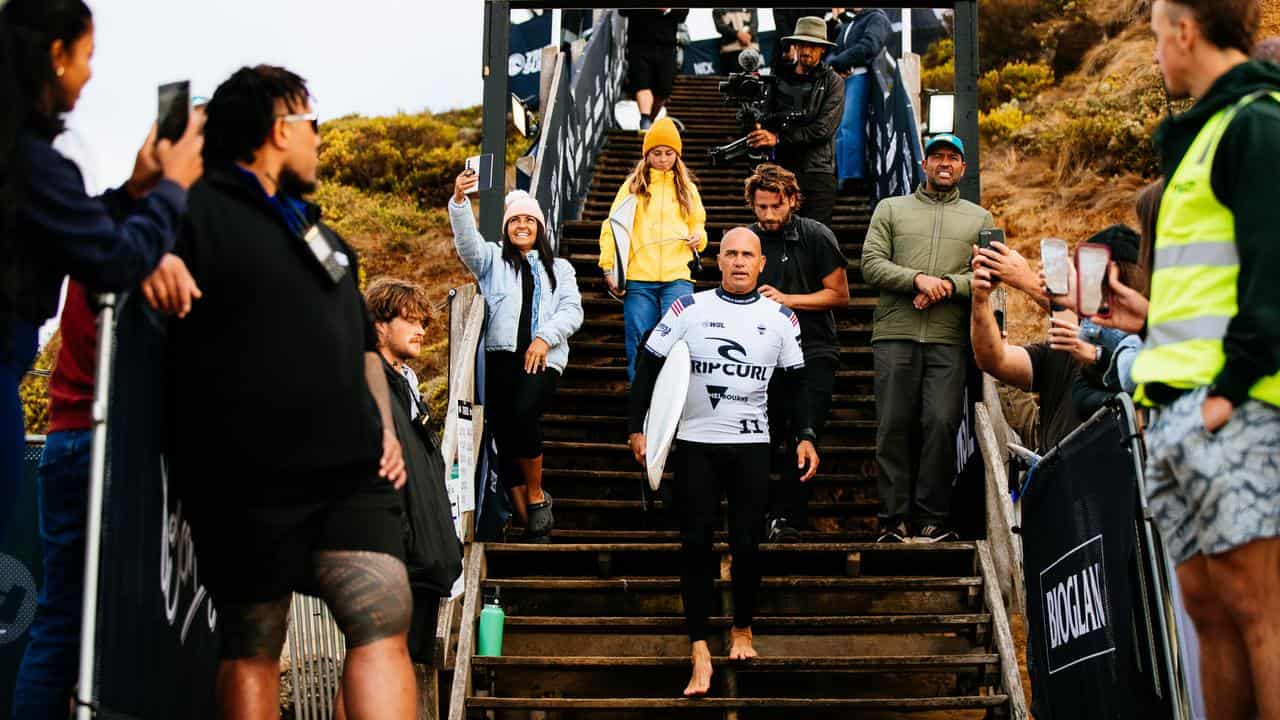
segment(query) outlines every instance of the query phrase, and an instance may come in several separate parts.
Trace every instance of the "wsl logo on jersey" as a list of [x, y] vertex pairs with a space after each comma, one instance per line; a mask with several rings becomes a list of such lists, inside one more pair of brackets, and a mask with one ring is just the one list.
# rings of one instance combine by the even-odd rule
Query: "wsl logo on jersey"
[[[692, 373], [698, 375], [712, 375], [719, 374], [725, 377], [738, 378], [761, 381], [768, 381], [771, 375], [772, 368], [748, 363], [746, 348], [740, 343], [732, 339], [719, 337], [709, 337], [708, 340], [720, 343], [716, 353], [727, 362], [721, 362], [695, 359], [691, 361]], [[713, 407], [717, 402], [713, 400]]]

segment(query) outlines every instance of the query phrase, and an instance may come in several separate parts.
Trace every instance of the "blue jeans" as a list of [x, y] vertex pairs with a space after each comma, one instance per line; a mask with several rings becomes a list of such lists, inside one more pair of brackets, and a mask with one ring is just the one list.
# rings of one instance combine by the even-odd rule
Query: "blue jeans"
[[70, 700], [78, 671], [91, 438], [90, 430], [54, 432], [48, 436], [39, 467], [39, 525], [43, 548], [44, 582], [39, 594], [37, 610], [17, 678], [12, 715], [14, 720], [66, 720]]
[[677, 280], [669, 282], [627, 281], [623, 307], [628, 377], [629, 382], [634, 379], [635, 365], [639, 343], [646, 333], [656, 326], [672, 303], [680, 297], [693, 293], [694, 287], [692, 282], [687, 280]]
[[841, 122], [837, 130], [835, 141], [837, 180], [842, 182], [848, 179], [862, 179], [866, 178], [865, 136], [866, 128], [868, 73], [863, 73], [845, 78], [845, 103]]
[[15, 506], [18, 495], [18, 485], [23, 477], [23, 460], [25, 445], [25, 420], [19, 394], [19, 384], [30, 366], [36, 352], [36, 327], [24, 320], [10, 319], [7, 323], [0, 320], [0, 542], [4, 541], [10, 514]]

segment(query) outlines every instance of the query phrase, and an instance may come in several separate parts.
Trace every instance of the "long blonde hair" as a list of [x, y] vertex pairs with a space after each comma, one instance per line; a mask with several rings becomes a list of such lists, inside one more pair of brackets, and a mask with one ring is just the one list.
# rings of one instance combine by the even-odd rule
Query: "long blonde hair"
[[[677, 201], [681, 210], [681, 214], [686, 220], [691, 217], [692, 207], [692, 194], [697, 181], [694, 175], [683, 162], [678, 153], [673, 167]], [[630, 192], [647, 202], [650, 196], [649, 187], [649, 172], [651, 167], [647, 152], [640, 160], [627, 180]]]

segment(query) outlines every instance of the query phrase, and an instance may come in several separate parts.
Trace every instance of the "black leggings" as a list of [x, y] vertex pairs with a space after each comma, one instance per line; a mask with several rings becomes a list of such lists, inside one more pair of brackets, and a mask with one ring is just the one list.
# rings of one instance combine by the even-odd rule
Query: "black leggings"
[[682, 547], [681, 590], [690, 642], [706, 640], [715, 596], [714, 582], [718, 575], [718, 562], [712, 546], [713, 533], [719, 525], [721, 496], [728, 495], [729, 541], [732, 556], [732, 589], [734, 608], [734, 626], [740, 629], [749, 628], [755, 613], [761, 577], [759, 545], [762, 539], [765, 512], [768, 501], [769, 446], [765, 444], [700, 444], [681, 441], [676, 450], [673, 499], [680, 522]]
[[524, 352], [491, 351], [486, 353], [486, 398], [485, 419], [495, 439], [502, 464], [502, 479], [507, 488], [525, 484], [514, 460], [540, 457], [543, 453], [542, 416], [554, 397], [560, 373], [550, 368], [534, 374], [524, 372]]

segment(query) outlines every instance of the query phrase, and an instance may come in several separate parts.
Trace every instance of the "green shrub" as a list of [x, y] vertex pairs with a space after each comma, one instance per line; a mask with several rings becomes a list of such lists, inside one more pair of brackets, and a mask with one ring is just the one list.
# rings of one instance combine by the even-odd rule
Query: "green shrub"
[[1015, 62], [1005, 66], [999, 71], [999, 98], [1001, 103], [1016, 100], [1022, 102], [1034, 99], [1038, 94], [1052, 85], [1054, 80], [1052, 69], [1047, 65], [1040, 63]]
[[[46, 434], [48, 425], [49, 399], [48, 389], [49, 378], [42, 375], [26, 374], [19, 385], [19, 394], [23, 409], [25, 431], [29, 434]], [[61, 344], [61, 337], [59, 331], [41, 351], [33, 363], [33, 369], [47, 372], [52, 370]]]
[[1010, 139], [1031, 122], [1031, 117], [1023, 112], [1016, 101], [1010, 101], [988, 112], [981, 112], [979, 118], [980, 133], [985, 141], [1004, 141]]

